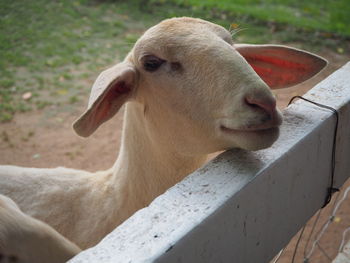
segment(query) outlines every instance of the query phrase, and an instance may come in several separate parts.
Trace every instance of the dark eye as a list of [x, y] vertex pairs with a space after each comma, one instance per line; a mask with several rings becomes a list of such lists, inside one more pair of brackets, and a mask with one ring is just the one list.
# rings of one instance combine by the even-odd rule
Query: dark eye
[[157, 70], [157, 69], [166, 61], [162, 59], [152, 55], [148, 55], [143, 58], [143, 66], [146, 71], [153, 72]]

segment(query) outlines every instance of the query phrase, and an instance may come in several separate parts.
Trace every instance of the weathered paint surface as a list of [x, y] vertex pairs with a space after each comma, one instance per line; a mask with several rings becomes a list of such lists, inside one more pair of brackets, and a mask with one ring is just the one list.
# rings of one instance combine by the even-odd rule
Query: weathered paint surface
[[[335, 118], [328, 110], [322, 109], [303, 101], [298, 101], [284, 111], [284, 122], [279, 140], [269, 149], [256, 152], [233, 150], [223, 153], [204, 167], [189, 176], [153, 201], [150, 206], [139, 211], [111, 233], [95, 247], [82, 252], [69, 262], [164, 262], [168, 263], [177, 262], [268, 262], [324, 203], [331, 172], [331, 155]], [[304, 97], [338, 109], [340, 113], [340, 124], [338, 133], [335, 186], [340, 187], [349, 176], [350, 160], [350, 62], [348, 64], [308, 92]]]

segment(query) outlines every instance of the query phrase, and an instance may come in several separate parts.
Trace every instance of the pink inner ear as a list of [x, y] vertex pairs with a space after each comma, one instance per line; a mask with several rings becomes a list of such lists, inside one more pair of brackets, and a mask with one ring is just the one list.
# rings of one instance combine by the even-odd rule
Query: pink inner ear
[[73, 126], [75, 130], [80, 136], [87, 137], [91, 135], [101, 124], [107, 121], [115, 115], [123, 104], [132, 96], [132, 91], [135, 87], [135, 82], [137, 75], [133, 65], [125, 62], [116, 65], [102, 72], [98, 77], [93, 85], [88, 105], [88, 108], [74, 124]]
[[285, 59], [281, 59], [277, 57], [268, 56], [260, 55], [252, 55], [247, 58], [247, 60], [251, 60], [251, 61], [254, 65], [253, 61], [257, 62], [270, 64], [271, 66], [275, 66], [279, 68], [282, 68], [295, 70], [302, 71], [306, 71], [310, 70], [311, 67], [309, 65], [295, 62], [286, 60]]
[[287, 60], [276, 57], [255, 54], [245, 57], [245, 58], [259, 76], [271, 87], [278, 87], [289, 86], [290, 83], [300, 82], [300, 79], [306, 79], [308, 74], [312, 69], [310, 65]]
[[99, 124], [107, 120], [112, 117], [115, 113], [115, 107], [113, 107], [113, 103], [115, 105], [118, 100], [118, 98], [124, 94], [129, 93], [131, 89], [130, 88], [124, 81], [119, 81], [112, 84], [111, 85], [108, 89], [107, 93], [105, 94], [100, 102], [96, 111], [95, 122], [96, 120]]
[[121, 81], [123, 82], [119, 82], [115, 84], [112, 84], [111, 90], [117, 93], [118, 94], [117, 97], [120, 94], [128, 93], [130, 90], [130, 88], [125, 82]]
[[310, 78], [316, 74], [327, 65], [327, 61], [316, 55], [300, 50], [285, 46], [271, 45], [252, 45], [239, 44], [235, 45], [236, 49], [246, 60], [255, 71], [272, 89], [289, 87], [300, 83]]

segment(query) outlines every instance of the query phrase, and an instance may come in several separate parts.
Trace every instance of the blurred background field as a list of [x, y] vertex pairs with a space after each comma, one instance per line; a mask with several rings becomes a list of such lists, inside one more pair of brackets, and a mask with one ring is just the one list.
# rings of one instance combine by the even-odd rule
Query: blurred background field
[[57, 107], [70, 105], [74, 107], [89, 90], [89, 84], [102, 69], [122, 58], [145, 29], [165, 18], [175, 16], [190, 16], [203, 18], [220, 24], [227, 28], [239, 32], [232, 37], [238, 42], [261, 43], [287, 43], [316, 52], [329, 51], [340, 55], [349, 56], [350, 22], [350, 8], [347, 0], [310, 0], [306, 1], [296, 0], [239, 0], [235, 1], [195, 0], [132, 0], [128, 1], [68, 0], [57, 1], [39, 0], [34, 1], [20, 0], [1, 0], [0, 5], [0, 122], [10, 121], [17, 112], [24, 112], [36, 109], [42, 109], [48, 106]]

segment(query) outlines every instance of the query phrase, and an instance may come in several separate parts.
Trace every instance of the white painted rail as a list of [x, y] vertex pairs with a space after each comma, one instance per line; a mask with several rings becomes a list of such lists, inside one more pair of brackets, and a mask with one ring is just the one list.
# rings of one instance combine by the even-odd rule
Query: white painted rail
[[[335, 118], [331, 112], [303, 101], [298, 101], [284, 110], [284, 122], [279, 140], [269, 149], [256, 152], [234, 150], [223, 153], [204, 167], [193, 173], [153, 201], [149, 207], [140, 210], [106, 237], [95, 247], [82, 252], [69, 262], [162, 262], [166, 263], [179, 262], [211, 262], [259, 263], [268, 262], [278, 253], [317, 210], [323, 205], [330, 182], [331, 166], [331, 155]], [[335, 187], [340, 187], [350, 175], [350, 62], [307, 93], [305, 97], [311, 100], [331, 106], [340, 112], [340, 120], [337, 141]]]

